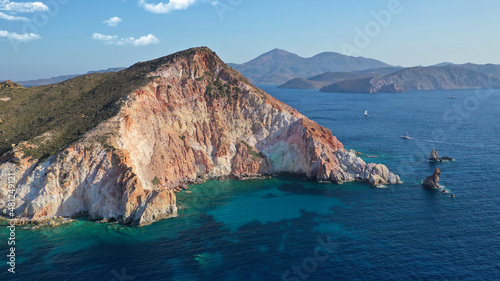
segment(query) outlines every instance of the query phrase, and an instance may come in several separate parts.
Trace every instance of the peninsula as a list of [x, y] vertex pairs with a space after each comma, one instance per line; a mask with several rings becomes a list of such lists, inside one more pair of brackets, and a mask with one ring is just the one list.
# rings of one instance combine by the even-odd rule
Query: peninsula
[[[312, 180], [336, 182], [363, 181], [373, 185], [401, 183], [400, 179], [382, 164], [366, 163], [352, 152], [348, 152], [330, 131], [254, 86], [238, 72], [227, 65], [210, 49], [201, 46], [147, 62], [141, 62], [119, 72], [96, 73], [77, 77], [57, 84], [27, 88], [6, 88], [0, 90], [0, 98], [11, 98], [0, 104], [1, 131], [0, 154], [0, 174], [15, 174], [17, 193], [15, 203], [15, 216], [29, 220], [41, 220], [85, 214], [94, 220], [115, 220], [123, 224], [142, 225], [175, 215], [177, 211], [175, 187], [209, 179], [249, 177], [287, 172], [305, 175]], [[0, 185], [0, 213], [5, 217], [8, 213], [8, 183], [3, 181]]]

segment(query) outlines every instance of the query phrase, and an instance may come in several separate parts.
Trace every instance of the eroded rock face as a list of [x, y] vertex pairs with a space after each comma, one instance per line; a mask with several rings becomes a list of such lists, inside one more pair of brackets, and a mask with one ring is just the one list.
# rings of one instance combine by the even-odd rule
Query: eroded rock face
[[[174, 188], [186, 183], [201, 179], [217, 178], [223, 176], [239, 178], [285, 172], [305, 174], [312, 179], [341, 183], [355, 180], [366, 181], [372, 184], [401, 183], [400, 179], [381, 164], [367, 164], [352, 152], [347, 152], [331, 132], [252, 85], [238, 73], [225, 65], [214, 53], [204, 47], [184, 56], [176, 54], [164, 64], [159, 64], [160, 59], [148, 63], [155, 66], [149, 74], [151, 81], [148, 85], [129, 94], [116, 115], [85, 134], [81, 139], [41, 162], [23, 156], [21, 144], [0, 160], [0, 171], [3, 175], [12, 170], [17, 178], [16, 215], [22, 217], [40, 219], [86, 213], [93, 219], [117, 220], [126, 223], [141, 225], [175, 215], [177, 210]], [[0, 185], [0, 212], [7, 213], [7, 185], [4, 180]]]
[[438, 154], [436, 150], [434, 149], [431, 150], [431, 151], [429, 160], [432, 161], [440, 161], [439, 155]]
[[426, 177], [426, 178], [422, 184], [424, 187], [433, 188], [435, 189], [440, 188], [439, 183], [438, 185], [439, 180], [439, 176], [441, 175], [439, 168], [436, 168], [433, 174], [433, 175]]

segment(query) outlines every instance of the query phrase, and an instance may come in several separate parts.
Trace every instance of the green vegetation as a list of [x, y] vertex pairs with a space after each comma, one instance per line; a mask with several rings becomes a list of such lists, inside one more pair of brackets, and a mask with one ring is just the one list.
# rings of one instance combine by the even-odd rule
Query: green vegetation
[[249, 144], [244, 141], [241, 142], [247, 147], [248, 154], [249, 153], [251, 155], [253, 160], [258, 160], [264, 158], [265, 156], [264, 154], [260, 152], [256, 152]]
[[156, 186], [160, 184], [160, 181], [158, 177], [156, 175], [152, 181], [152, 184]]
[[109, 142], [109, 136], [107, 135], [103, 135], [98, 137], [98, 141], [108, 152], [113, 150], [114, 148]]
[[[161, 66], [170, 64], [179, 59], [186, 60], [188, 64], [193, 62], [195, 55], [205, 52], [208, 68], [203, 78], [211, 79], [214, 83], [207, 85], [206, 94], [212, 98], [225, 98], [230, 105], [242, 90], [223, 82], [214, 72], [218, 66], [223, 67], [233, 77], [250, 85], [249, 81], [239, 73], [225, 64], [207, 47], [190, 49], [151, 61], [138, 63], [127, 69], [118, 72], [98, 73], [80, 76], [57, 84], [27, 88], [14, 88], [15, 84], [0, 88], [0, 134], [0, 155], [10, 150], [11, 145], [26, 141], [31, 145], [23, 149], [26, 155], [38, 159], [49, 157], [62, 148], [77, 140], [84, 134], [99, 124], [115, 115], [120, 108], [122, 100], [130, 93], [143, 86], [156, 77], [147, 77], [146, 74], [153, 72]], [[112, 149], [106, 138], [99, 141], [108, 149]], [[167, 90], [172, 87], [167, 84]], [[232, 96], [233, 92], [237, 95]]]
[[206, 94], [211, 95], [214, 89], [213, 90], [213, 86], [214, 85], [210, 84], [206, 87]]
[[208, 96], [209, 97], [213, 99], [226, 98], [227, 103], [230, 105], [232, 104], [233, 94], [232, 96], [233, 90], [237, 93], [233, 96], [237, 99], [238, 98], [238, 94], [241, 93], [241, 89], [238, 87], [233, 87], [228, 83], [223, 83], [220, 78], [218, 75], [214, 83], [207, 86], [205, 92]]
[[[49, 157], [59, 149], [77, 140], [80, 136], [100, 123], [116, 114], [119, 108], [118, 101], [134, 90], [145, 85], [152, 78], [148, 78], [144, 75], [151, 70], [151, 66], [143, 66], [139, 64], [121, 72], [98, 73], [77, 77], [57, 84], [27, 88], [6, 88], [0, 89], [0, 98], [12, 98], [6, 102], [0, 102], [0, 119], [4, 122], [0, 123], [0, 155], [11, 149], [11, 144], [17, 144], [23, 141], [28, 141], [37, 148], [23, 149], [26, 155], [36, 159]], [[49, 131], [51, 137], [35, 138]]]

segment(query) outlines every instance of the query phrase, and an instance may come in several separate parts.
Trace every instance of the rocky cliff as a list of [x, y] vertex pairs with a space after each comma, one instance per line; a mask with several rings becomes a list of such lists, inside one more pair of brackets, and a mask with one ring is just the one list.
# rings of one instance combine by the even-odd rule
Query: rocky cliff
[[[287, 172], [303, 174], [312, 179], [339, 183], [356, 180], [369, 182], [374, 185], [385, 183], [395, 184], [401, 181], [382, 164], [367, 164], [351, 152], [347, 152], [331, 132], [249, 83], [247, 79], [221, 61], [216, 54], [207, 48], [195, 48], [152, 61], [137, 64], [117, 74], [132, 80], [148, 77], [140, 87], [125, 92], [111, 105], [103, 102], [103, 109], [112, 110], [113, 115], [80, 135], [78, 139], [62, 146], [53, 154], [35, 158], [33, 152], [48, 143], [57, 143], [58, 135], [49, 131], [15, 145], [0, 157], [0, 170], [3, 180], [8, 172], [13, 172], [17, 177], [15, 210], [18, 217], [40, 220], [86, 213], [93, 219], [116, 220], [125, 223], [139, 225], [147, 224], [159, 219], [175, 215], [177, 210], [174, 188], [182, 184], [222, 177], [244, 177]], [[6, 179], [0, 182], [0, 213], [7, 214], [8, 187]], [[111, 75], [99, 83], [112, 83]], [[88, 91], [95, 96], [100, 86]], [[66, 85], [72, 85], [76, 80], [68, 80]], [[53, 88], [42, 88], [47, 91]]]

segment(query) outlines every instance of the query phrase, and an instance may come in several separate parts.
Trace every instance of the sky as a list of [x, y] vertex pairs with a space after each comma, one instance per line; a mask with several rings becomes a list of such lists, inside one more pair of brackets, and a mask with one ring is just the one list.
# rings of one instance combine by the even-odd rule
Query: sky
[[500, 37], [498, 33], [500, 26], [500, 1], [430, 0], [413, 1], [409, 0], [363, 0], [355, 1], [333, 0], [165, 0], [45, 0], [30, 2], [0, 0], [0, 81], [9, 79], [18, 81], [81, 73], [113, 67], [126, 67], [138, 62], [157, 58], [192, 47], [207, 46], [213, 50], [226, 62], [243, 63], [275, 48], [280, 48], [307, 58], [326, 51], [377, 59], [393, 65], [410, 66], [436, 64], [442, 62], [464, 63], [469, 62], [482, 64], [489, 63], [500, 64]]

